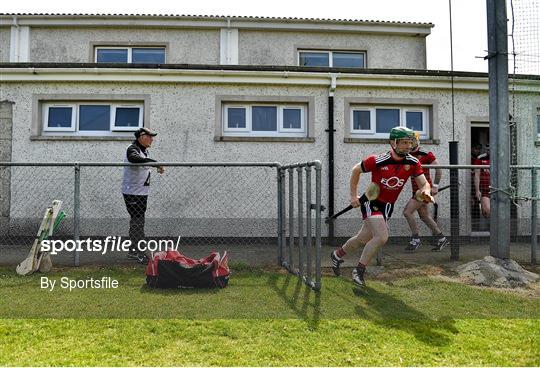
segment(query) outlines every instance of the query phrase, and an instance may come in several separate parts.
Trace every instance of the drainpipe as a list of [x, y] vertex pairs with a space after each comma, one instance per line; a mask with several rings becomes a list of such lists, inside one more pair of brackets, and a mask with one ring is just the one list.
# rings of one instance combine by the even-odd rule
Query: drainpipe
[[[334, 214], [334, 194], [335, 190], [334, 183], [334, 132], [335, 132], [334, 125], [334, 94], [336, 89], [337, 77], [335, 74], [330, 74], [331, 80], [331, 84], [329, 88], [328, 105], [328, 127], [325, 132], [328, 132], [328, 213], [329, 215]], [[334, 236], [335, 235], [334, 228], [334, 223], [330, 221], [328, 228], [328, 236], [329, 244], [333, 246], [335, 245]]]

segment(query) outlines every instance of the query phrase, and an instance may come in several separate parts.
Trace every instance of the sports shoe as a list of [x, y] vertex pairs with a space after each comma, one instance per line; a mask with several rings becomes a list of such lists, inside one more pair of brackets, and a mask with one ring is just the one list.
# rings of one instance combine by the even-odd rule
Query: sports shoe
[[341, 274], [340, 267], [344, 260], [339, 258], [335, 255], [335, 251], [334, 250], [331, 254], [331, 261], [332, 269], [334, 273], [336, 276], [340, 276]]
[[418, 238], [412, 238], [408, 246], [404, 249], [408, 252], [413, 252], [420, 247], [421, 243], [421, 240]]
[[127, 257], [129, 259], [134, 260], [138, 260], [138, 251], [134, 249], [130, 249], [128, 252]]
[[434, 251], [440, 251], [446, 247], [448, 244], [449, 246], [449, 242], [448, 238], [444, 237], [443, 237], [439, 239], [437, 243], [431, 250]]
[[365, 283], [364, 278], [365, 268], [359, 267], [358, 266], [352, 270], [352, 280], [355, 285], [359, 287], [364, 287]]
[[148, 264], [149, 259], [147, 255], [143, 252], [139, 252], [137, 255], [137, 262], [141, 264]]

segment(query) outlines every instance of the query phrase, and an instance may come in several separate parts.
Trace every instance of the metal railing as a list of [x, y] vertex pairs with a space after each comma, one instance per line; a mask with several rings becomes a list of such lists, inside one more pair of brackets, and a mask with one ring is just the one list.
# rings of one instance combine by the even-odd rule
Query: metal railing
[[[532, 264], [537, 264], [538, 234], [538, 201], [540, 201], [538, 183], [538, 172], [540, 169], [540, 165], [510, 165], [511, 178], [504, 188], [494, 188], [490, 186], [489, 194], [491, 195], [496, 192], [502, 192], [511, 199], [513, 207], [510, 216], [512, 220], [512, 227], [511, 242], [517, 242], [521, 238], [527, 237], [530, 233], [530, 259]], [[491, 169], [489, 165], [425, 165], [424, 169], [446, 169], [459, 171], [460, 170]], [[450, 187], [450, 203], [451, 205], [463, 199], [463, 193], [460, 193], [459, 188]], [[528, 235], [526, 230], [518, 228], [519, 220], [529, 217], [530, 222], [530, 232]], [[456, 229], [450, 232], [460, 234], [459, 230], [461, 226], [458, 218], [452, 218], [451, 227]], [[519, 218], [516, 210], [520, 207], [523, 207], [525, 203], [530, 203], [529, 216], [526, 210], [522, 210]], [[453, 251], [456, 260], [459, 255], [459, 242], [454, 242]]]
[[[13, 262], [19, 262], [31, 243], [43, 210], [55, 199], [63, 200], [67, 217], [56, 235], [58, 238], [80, 240], [87, 238], [104, 238], [112, 235], [125, 238], [130, 221], [121, 192], [122, 171], [125, 166], [163, 166], [166, 172], [160, 176], [152, 170], [150, 192], [142, 232], [146, 238], [179, 238], [182, 252], [191, 257], [198, 257], [211, 250], [229, 250], [230, 260], [254, 266], [275, 264], [276, 254], [280, 265], [294, 272], [291, 261], [285, 265], [282, 261], [283, 241], [287, 231], [293, 231], [290, 236], [294, 237], [294, 229], [286, 223], [309, 224], [309, 229], [316, 223], [315, 235], [306, 229], [307, 244], [316, 239], [317, 248], [315, 279], [313, 283], [311, 273], [311, 262], [302, 262], [300, 276], [308, 269], [305, 280], [312, 288], [320, 288], [320, 268], [321, 220], [320, 211], [321, 195], [320, 162], [314, 162], [284, 166], [276, 162], [262, 163], [239, 162], [235, 163], [221, 162], [157, 163], [139, 164], [117, 163], [10, 163], [0, 163], [0, 251], [5, 255], [14, 254]], [[283, 191], [283, 173], [287, 170], [305, 170], [309, 173], [314, 166], [316, 173], [315, 204], [311, 204], [311, 184], [306, 184], [306, 198], [295, 193]], [[73, 265], [117, 261], [125, 259], [125, 254], [99, 255], [77, 250], [72, 253], [63, 255], [64, 262], [71, 255]], [[303, 213], [287, 212], [283, 203], [287, 194], [313, 208], [314, 218]], [[311, 183], [311, 174], [305, 178], [307, 183]], [[305, 248], [306, 255], [312, 249]]]
[[[321, 176], [322, 166], [319, 161], [309, 162], [283, 166], [278, 169], [278, 211], [280, 220], [278, 224], [279, 239], [278, 252], [278, 263], [284, 267], [290, 272], [297, 275], [308, 285], [316, 290], [320, 290], [321, 286], [321, 223], [322, 219], [321, 212], [323, 208], [321, 204]], [[315, 172], [315, 183], [312, 179], [313, 167]], [[313, 203], [312, 192], [315, 191], [315, 203]], [[312, 223], [313, 212], [315, 216], [315, 224]], [[316, 255], [313, 265], [313, 251]], [[297, 248], [297, 254], [293, 253], [295, 248]], [[296, 191], [295, 188], [295, 172], [296, 174]], [[316, 234], [313, 240], [313, 229]], [[285, 220], [288, 219], [288, 226]]]
[[[402, 193], [395, 204], [394, 213], [388, 223], [390, 231], [390, 238], [387, 245], [382, 248], [378, 261], [380, 265], [384, 257], [386, 261], [422, 263], [440, 262], [448, 257], [453, 260], [468, 260], [472, 257], [482, 257], [490, 254], [490, 218], [483, 216], [473, 190], [473, 169], [488, 169], [490, 166], [472, 165], [425, 165], [424, 169], [430, 169], [432, 180], [434, 176], [434, 168], [443, 169], [440, 187], [446, 188], [435, 197], [437, 205], [428, 205], [428, 214], [432, 217], [438, 217], [437, 223], [443, 234], [450, 239], [450, 248], [437, 253], [429, 251], [437, 244], [438, 238], [420, 218], [418, 213], [413, 214], [420, 231], [421, 247], [413, 254], [407, 254], [406, 249], [413, 234], [402, 212], [411, 199], [412, 193], [410, 183], [406, 183]], [[510, 217], [510, 257], [521, 262], [530, 262], [535, 265], [538, 261], [538, 203], [540, 190], [538, 178], [539, 166], [513, 165], [511, 169], [511, 181], [503, 188], [491, 188], [492, 193], [496, 190], [503, 191], [509, 196], [512, 203]], [[360, 212], [357, 208], [339, 217], [333, 222], [340, 245], [352, 235], [356, 234], [361, 225]], [[338, 209], [349, 204], [348, 190], [339, 190], [336, 200]], [[361, 175], [359, 190], [363, 191], [371, 180], [371, 174]], [[450, 175], [450, 171], [454, 171], [456, 175]]]

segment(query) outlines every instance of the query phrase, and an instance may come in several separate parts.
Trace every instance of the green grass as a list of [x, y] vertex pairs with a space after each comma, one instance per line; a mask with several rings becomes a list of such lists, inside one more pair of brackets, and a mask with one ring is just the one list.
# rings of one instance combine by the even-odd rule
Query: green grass
[[286, 273], [243, 270], [233, 273], [229, 286], [222, 290], [152, 290], [145, 288], [142, 268], [85, 268], [64, 270], [47, 275], [57, 281], [63, 276], [78, 278], [110, 276], [119, 280], [120, 288], [112, 290], [56, 290], [52, 292], [39, 289], [39, 274], [28, 277], [17, 277], [12, 269], [0, 268], [0, 365], [101, 365], [113, 366], [146, 365], [277, 365], [281, 366], [302, 365], [331, 366], [350, 365], [474, 365], [540, 366], [540, 298], [472, 287], [425, 277], [413, 277], [386, 283], [371, 281], [366, 291], [359, 296], [348, 279], [324, 277], [322, 292], [316, 293]]

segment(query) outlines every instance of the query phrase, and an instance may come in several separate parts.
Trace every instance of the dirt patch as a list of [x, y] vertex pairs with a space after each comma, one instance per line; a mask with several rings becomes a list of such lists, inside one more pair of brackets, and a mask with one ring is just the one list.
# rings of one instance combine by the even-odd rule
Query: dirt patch
[[456, 269], [460, 278], [465, 282], [471, 284], [492, 287], [508, 288], [525, 287], [540, 280], [540, 276], [535, 273], [525, 270], [516, 261], [509, 259], [501, 259], [490, 256], [487, 256], [482, 259], [474, 261], [458, 266]]

